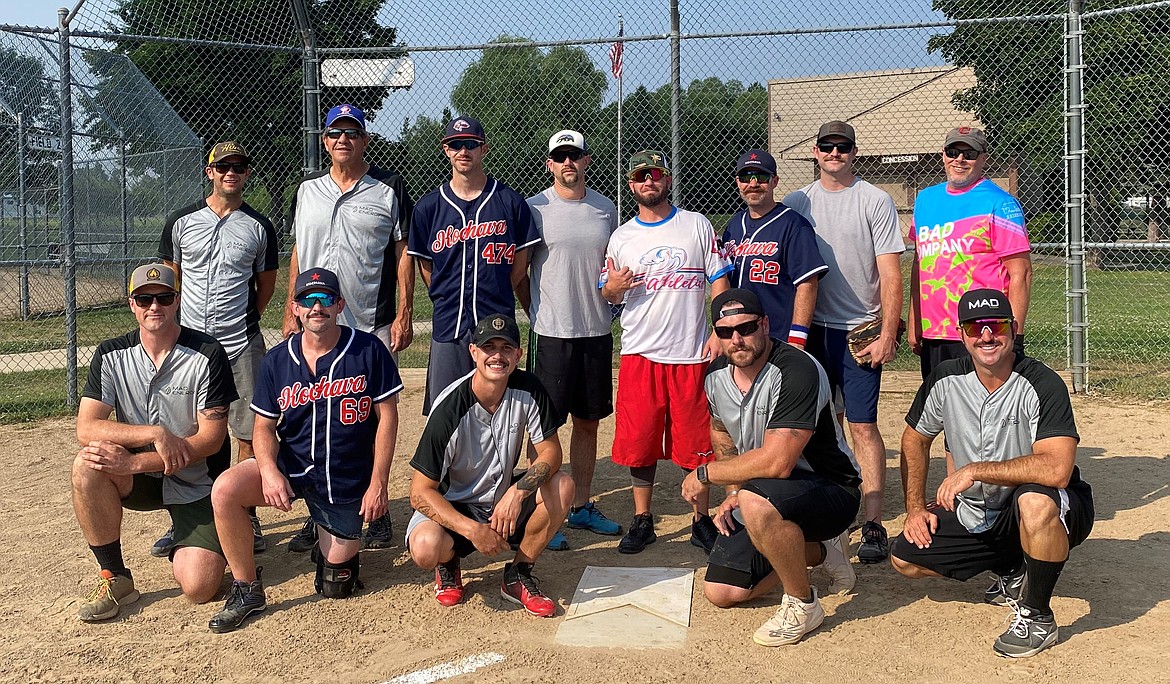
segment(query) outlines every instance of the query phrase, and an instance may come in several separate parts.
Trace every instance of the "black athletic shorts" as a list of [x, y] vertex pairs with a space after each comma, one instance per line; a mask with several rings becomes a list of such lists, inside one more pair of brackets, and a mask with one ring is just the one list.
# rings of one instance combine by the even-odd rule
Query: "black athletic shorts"
[[923, 339], [920, 360], [921, 374], [924, 381], [940, 363], [948, 360], [967, 357], [969, 355], [962, 341]]
[[[506, 540], [513, 549], [518, 548], [525, 535], [525, 529], [532, 515], [535, 511], [537, 495], [533, 494], [524, 500], [516, 524], [516, 531]], [[480, 523], [487, 523], [491, 517], [491, 511], [478, 506], [473, 506], [459, 502], [452, 502], [452, 506], [461, 514]], [[463, 558], [473, 553], [477, 550], [471, 540], [451, 530], [446, 530], [453, 540], [455, 557]]]
[[1018, 498], [1025, 493], [1034, 492], [1046, 495], [1056, 503], [1060, 511], [1060, 518], [1068, 533], [1070, 549], [1082, 543], [1091, 532], [1094, 520], [1094, 508], [1091, 486], [1074, 475], [1074, 480], [1064, 489], [1057, 489], [1035, 484], [1021, 485], [1014, 491], [1010, 509], [1002, 511], [989, 530], [979, 533], [970, 533], [961, 523], [954, 512], [939, 508], [933, 510], [939, 519], [938, 530], [932, 536], [931, 546], [923, 549], [908, 541], [903, 534], [892, 540], [890, 554], [898, 559], [934, 571], [945, 577], [965, 581], [985, 571], [990, 571], [1002, 575], [1020, 567], [1023, 557], [1019, 536]]
[[[861, 495], [858, 487], [844, 487], [814, 472], [795, 469], [787, 479], [754, 479], [744, 483], [742, 489], [762, 496], [772, 504], [784, 519], [797, 523], [804, 535], [806, 542], [824, 541], [836, 537], [846, 530], [854, 520], [860, 505]], [[772, 565], [753, 545], [746, 529], [737, 520], [736, 531], [731, 536], [719, 535], [709, 558], [705, 581], [747, 588], [752, 588], [772, 572]]]
[[550, 396], [562, 423], [570, 415], [585, 420], [600, 420], [614, 413], [612, 364], [613, 335], [579, 338], [559, 338], [539, 335], [530, 330], [527, 368], [537, 376]]

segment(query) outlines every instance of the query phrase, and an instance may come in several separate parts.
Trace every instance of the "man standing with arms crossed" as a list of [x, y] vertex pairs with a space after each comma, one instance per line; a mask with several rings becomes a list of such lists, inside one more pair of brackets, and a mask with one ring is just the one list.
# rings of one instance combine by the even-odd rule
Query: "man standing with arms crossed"
[[[563, 422], [570, 413], [574, 419], [569, 452], [575, 495], [566, 526], [606, 535], [619, 535], [622, 526], [606, 518], [589, 499], [597, 454], [597, 436], [599, 421], [612, 413], [612, 313], [597, 287], [597, 265], [604, 262], [606, 246], [618, 223], [615, 203], [584, 184], [591, 157], [583, 134], [565, 129], [549, 138], [546, 166], [554, 178], [553, 186], [527, 200], [541, 241], [533, 247], [530, 273], [519, 289], [530, 291], [532, 328], [529, 337], [527, 368], [541, 380]], [[555, 550], [568, 549], [568, 540], [558, 531], [548, 546]]]
[[[601, 285], [602, 295], [613, 304], [626, 303], [622, 315], [622, 355], [619, 372], [613, 462], [630, 468], [636, 516], [618, 547], [620, 553], [637, 554], [657, 539], [651, 509], [654, 480], [658, 460], [670, 458], [687, 472], [712, 460], [708, 409], [702, 384], [708, 361], [719, 350], [709, 343], [705, 310], [707, 282], [714, 297], [728, 288], [727, 275], [732, 269], [718, 245], [711, 224], [703, 215], [674, 207], [668, 198], [672, 180], [664, 153], [646, 149], [630, 157], [627, 183], [638, 204], [638, 216], [618, 228], [610, 239]], [[709, 495], [705, 492], [690, 502], [693, 508], [691, 543], [709, 553], [718, 534], [709, 514]]]
[[[327, 112], [322, 140], [332, 162], [331, 168], [310, 175], [298, 186], [289, 215], [296, 243], [292, 250], [283, 334], [286, 338], [300, 329], [292, 298], [299, 272], [313, 268], [325, 268], [337, 274], [346, 304], [340, 323], [377, 336], [394, 355], [408, 347], [413, 339], [412, 315], [415, 279], [413, 262], [405, 250], [413, 206], [402, 177], [394, 171], [371, 166], [363, 156], [370, 142], [363, 111], [351, 104], [339, 104]], [[394, 544], [389, 512], [370, 524], [363, 538], [363, 548], [384, 548]], [[306, 552], [315, 544], [315, 527], [310, 519], [289, 544], [290, 551]], [[398, 298], [397, 313], [393, 302], [397, 289]]]
[[[157, 255], [173, 269], [183, 288], [179, 320], [187, 327], [215, 336], [229, 356], [238, 397], [229, 410], [229, 425], [238, 443], [239, 463], [253, 457], [252, 436], [254, 415], [249, 407], [257, 372], [266, 347], [258, 323], [273, 294], [279, 265], [277, 237], [271, 222], [242, 199], [246, 182], [251, 176], [251, 160], [241, 145], [229, 141], [216, 144], [210, 152], [205, 173], [212, 184], [212, 192], [205, 199], [169, 214], [160, 239]], [[167, 557], [174, 544], [172, 527], [151, 549], [152, 556]], [[251, 512], [254, 552], [263, 552], [267, 547], [254, 508]]]
[[[902, 306], [902, 279], [899, 258], [904, 249], [895, 204], [888, 194], [854, 175], [852, 165], [857, 154], [856, 133], [850, 124], [833, 120], [821, 126], [812, 151], [821, 172], [818, 180], [790, 194], [783, 201], [811, 221], [819, 247], [829, 269], [820, 283], [808, 350], [822, 364], [832, 387], [844, 397], [844, 418], [848, 419], [854, 452], [861, 467], [864, 517], [858, 559], [864, 563], [878, 563], [888, 557], [888, 535], [881, 521], [886, 469], [885, 444], [876, 422], [882, 367], [895, 357]], [[846, 339], [849, 330], [881, 318], [881, 335], [860, 354], [869, 361], [860, 365], [851, 354]]]
[[529, 308], [527, 289], [520, 287], [527, 274], [530, 247], [539, 241], [528, 204], [516, 191], [484, 172], [483, 161], [489, 149], [481, 123], [470, 117], [458, 117], [447, 124], [441, 143], [452, 169], [451, 180], [422, 197], [414, 209], [409, 238], [409, 255], [419, 260], [420, 272], [433, 304], [432, 333], [423, 411], [426, 416], [438, 394], [457, 379], [472, 372], [475, 367], [469, 352], [471, 335], [479, 321], [493, 313], [515, 318], [515, 292], [525, 310]]
[[916, 262], [911, 270], [909, 340], [912, 350], [920, 356], [923, 379], [942, 361], [967, 355], [957, 321], [957, 300], [970, 289], [992, 288], [1007, 292], [1017, 327], [1014, 343], [1017, 351], [1023, 352], [1023, 332], [1030, 299], [1032, 271], [1029, 240], [1019, 201], [984, 175], [988, 154], [988, 142], [983, 130], [962, 126], [947, 132], [941, 157], [947, 177], [946, 182], [922, 190], [917, 196], [909, 238], [915, 244]]

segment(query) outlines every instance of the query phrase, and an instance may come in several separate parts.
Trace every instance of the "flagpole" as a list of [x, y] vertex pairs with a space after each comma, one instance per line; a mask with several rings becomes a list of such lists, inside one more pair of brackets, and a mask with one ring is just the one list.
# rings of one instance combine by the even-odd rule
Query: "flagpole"
[[[624, 63], [617, 73], [617, 158], [618, 175], [616, 198], [617, 218], [619, 223], [623, 222], [621, 209], [625, 174], [623, 170], [622, 145], [622, 121]], [[619, 42], [624, 33], [624, 21], [620, 12], [618, 16], [619, 24]]]

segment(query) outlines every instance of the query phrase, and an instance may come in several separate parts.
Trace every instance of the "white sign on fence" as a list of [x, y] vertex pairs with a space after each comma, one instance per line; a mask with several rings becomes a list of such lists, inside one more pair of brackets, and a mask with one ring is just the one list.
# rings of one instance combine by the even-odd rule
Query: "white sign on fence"
[[60, 152], [62, 149], [62, 141], [59, 136], [29, 132], [26, 135], [26, 140], [28, 147], [38, 150], [54, 152]]
[[907, 155], [886, 156], [880, 157], [880, 164], [886, 164], [911, 163], [919, 161], [919, 155], [913, 154]]
[[403, 88], [413, 86], [415, 74], [414, 61], [408, 57], [398, 58], [354, 59], [324, 59], [321, 64], [321, 75], [322, 85], [328, 87], [382, 87]]

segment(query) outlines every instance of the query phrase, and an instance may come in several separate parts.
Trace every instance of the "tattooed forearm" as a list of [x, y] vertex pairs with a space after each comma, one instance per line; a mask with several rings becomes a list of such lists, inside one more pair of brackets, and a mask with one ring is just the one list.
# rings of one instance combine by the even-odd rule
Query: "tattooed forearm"
[[223, 406], [219, 407], [214, 407], [200, 410], [198, 413], [209, 420], [216, 421], [225, 420], [228, 416], [229, 410], [229, 406]]
[[531, 466], [527, 472], [517, 483], [517, 490], [529, 492], [534, 491], [549, 478], [551, 471], [551, 467], [546, 463], [537, 462]]
[[420, 495], [416, 494], [412, 494], [410, 498], [412, 507], [417, 511], [441, 526], [450, 529], [449, 526], [427, 501]]

